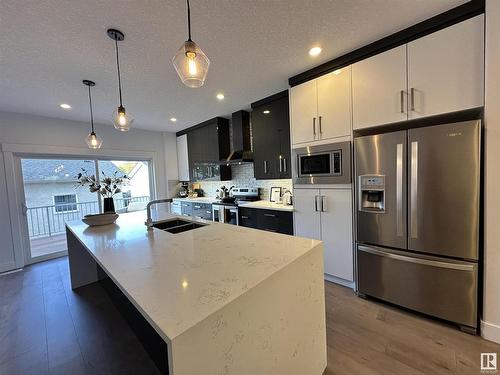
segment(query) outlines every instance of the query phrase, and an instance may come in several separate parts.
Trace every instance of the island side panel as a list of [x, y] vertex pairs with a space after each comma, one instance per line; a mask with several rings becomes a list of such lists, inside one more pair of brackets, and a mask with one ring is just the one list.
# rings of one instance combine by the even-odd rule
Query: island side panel
[[106, 277], [99, 272], [99, 267], [88, 251], [70, 230], [66, 227], [66, 233], [68, 252], [69, 268], [71, 280], [71, 286], [73, 290], [85, 285], [87, 285], [98, 281], [104, 277]]
[[326, 342], [325, 300], [323, 272], [323, 245], [320, 244], [308, 253], [241, 296], [222, 309], [174, 339], [170, 345], [171, 366], [174, 375], [191, 375], [195, 374], [214, 375], [226, 374], [249, 375], [322, 375], [327, 365]]

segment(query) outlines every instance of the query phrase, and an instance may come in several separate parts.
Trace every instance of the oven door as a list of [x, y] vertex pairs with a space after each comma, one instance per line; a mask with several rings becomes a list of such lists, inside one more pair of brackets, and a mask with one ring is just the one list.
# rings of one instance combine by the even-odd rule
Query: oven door
[[224, 222], [230, 224], [235, 225], [239, 225], [238, 211], [238, 207], [225, 206], [224, 211]]
[[224, 206], [212, 204], [212, 217], [213, 221], [218, 222], [224, 222]]

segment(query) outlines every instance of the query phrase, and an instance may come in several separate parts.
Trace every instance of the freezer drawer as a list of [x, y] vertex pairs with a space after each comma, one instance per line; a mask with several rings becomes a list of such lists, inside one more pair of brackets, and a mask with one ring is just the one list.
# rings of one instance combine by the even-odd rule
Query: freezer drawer
[[359, 292], [414, 310], [466, 326], [475, 328], [477, 324], [477, 264], [472, 262], [458, 261], [452, 261], [442, 258], [423, 256], [416, 257], [406, 252], [389, 250], [385, 248], [357, 245], [358, 283]]

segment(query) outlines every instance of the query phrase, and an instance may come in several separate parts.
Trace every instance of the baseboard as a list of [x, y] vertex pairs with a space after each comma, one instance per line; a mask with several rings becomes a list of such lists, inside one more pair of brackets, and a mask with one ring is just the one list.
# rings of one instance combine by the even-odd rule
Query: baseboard
[[15, 270], [16, 269], [20, 267], [16, 267], [16, 263], [14, 262], [6, 262], [4, 263], [0, 263], [0, 273], [3, 273]]
[[339, 278], [331, 275], [325, 274], [324, 275], [325, 280], [350, 288], [354, 290], [355, 288], [355, 284], [354, 282]]
[[497, 343], [500, 343], [500, 325], [498, 325], [491, 323], [483, 321], [481, 321], [481, 336], [486, 339]]

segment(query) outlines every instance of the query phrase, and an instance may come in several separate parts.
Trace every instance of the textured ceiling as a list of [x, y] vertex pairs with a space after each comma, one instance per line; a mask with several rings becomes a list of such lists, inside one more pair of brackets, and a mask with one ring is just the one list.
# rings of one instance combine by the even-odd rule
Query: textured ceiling
[[[97, 82], [94, 92], [96, 122], [111, 124], [111, 114], [117, 105], [117, 89], [113, 41], [106, 36], [106, 28], [114, 27], [123, 31], [127, 37], [120, 45], [125, 106], [136, 118], [134, 127], [153, 130], [170, 131], [179, 130], [216, 116], [228, 116], [231, 112], [249, 107], [251, 102], [287, 88], [287, 79], [291, 76], [465, 2], [459, 0], [191, 0], [193, 40], [199, 44], [212, 61], [205, 86], [199, 89], [186, 88], [181, 84], [171, 63], [171, 58], [186, 38], [186, 4], [182, 0], [3, 0], [0, 4], [0, 110], [87, 121], [88, 107], [86, 88], [81, 84], [81, 79], [91, 79]], [[306, 53], [315, 43], [323, 46], [323, 54], [313, 59]], [[68, 103], [74, 107], [68, 112], [59, 108], [59, 103]], [[215, 96], [221, 90], [227, 98], [222, 102], [216, 101]], [[177, 117], [177, 123], [170, 123], [170, 117]]]

